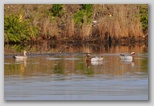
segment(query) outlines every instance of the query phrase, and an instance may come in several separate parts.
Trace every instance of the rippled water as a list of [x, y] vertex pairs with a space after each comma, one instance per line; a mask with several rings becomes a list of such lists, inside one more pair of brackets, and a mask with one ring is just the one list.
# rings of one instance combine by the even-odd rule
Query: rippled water
[[104, 56], [104, 61], [100, 63], [96, 63], [86, 64], [86, 58], [84, 53], [67, 53], [55, 54], [37, 55], [33, 54], [33, 55], [28, 54], [28, 59], [25, 61], [17, 61], [12, 58], [8, 56], [4, 58], [4, 69], [5, 67], [4, 74], [5, 75], [4, 82], [4, 92], [5, 100], [148, 100], [148, 53], [140, 51], [134, 58], [134, 62], [120, 61], [119, 58], [119, 53], [96, 53], [92, 54], [93, 56], [98, 55]]

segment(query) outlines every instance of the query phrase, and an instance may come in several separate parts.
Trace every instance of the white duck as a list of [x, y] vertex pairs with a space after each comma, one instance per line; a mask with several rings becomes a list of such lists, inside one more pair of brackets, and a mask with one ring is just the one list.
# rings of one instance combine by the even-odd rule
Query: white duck
[[103, 59], [103, 56], [99, 57], [91, 57], [91, 55], [89, 54], [87, 54], [86, 62], [89, 63], [90, 61], [93, 66], [94, 64], [97, 65], [98, 64], [99, 66], [101, 62], [102, 64]]
[[119, 58], [123, 61], [133, 61], [133, 57], [135, 54], [135, 52], [131, 52], [130, 54], [120, 54]]
[[14, 58], [18, 60], [22, 60], [27, 59], [27, 54], [26, 56], [27, 51], [26, 53], [25, 49], [22, 56], [14, 56]]

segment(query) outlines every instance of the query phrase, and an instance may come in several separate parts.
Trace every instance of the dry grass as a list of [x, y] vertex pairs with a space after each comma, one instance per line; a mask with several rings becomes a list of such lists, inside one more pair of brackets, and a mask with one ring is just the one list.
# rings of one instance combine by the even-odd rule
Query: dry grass
[[[98, 34], [102, 35], [103, 37], [107, 31], [108, 33], [109, 31], [110, 36], [122, 37], [135, 36], [135, 37], [143, 35], [142, 30], [141, 23], [139, 17], [139, 10], [133, 5], [112, 5], [113, 9], [113, 13], [112, 14], [111, 12], [112, 16], [108, 15], [101, 18], [99, 21], [98, 30], [99, 28]], [[134, 8], [136, 9], [131, 9], [131, 7]]]
[[[64, 16], [60, 18], [51, 19], [51, 18], [47, 13], [48, 10], [52, 8], [52, 4], [50, 5], [45, 5], [37, 4], [33, 5], [29, 4], [21, 5], [13, 5], [15, 4], [9, 5], [10, 4], [6, 5], [5, 6], [5, 14], [9, 14], [14, 13], [16, 14], [23, 13], [23, 18], [27, 19], [28, 18], [32, 19], [32, 24], [39, 27], [41, 37], [48, 39], [48, 37], [53, 36], [57, 36], [61, 38], [76, 36], [79, 36], [83, 38], [87, 38], [93, 34], [96, 34], [101, 37], [104, 38], [106, 32], [108, 32], [110, 36], [118, 38], [119, 37], [135, 37], [142, 36], [143, 34], [142, 27], [139, 16], [139, 9], [137, 5], [133, 4], [105, 4], [99, 5], [101, 4], [95, 4], [94, 7], [92, 19], [98, 21], [98, 22], [97, 26], [93, 27], [91, 23], [87, 23], [86, 16], [84, 18], [81, 27], [77, 27], [75, 22], [74, 21], [73, 17], [74, 13], [78, 11], [81, 7], [79, 4], [71, 5], [65, 4], [64, 12]], [[9, 8], [13, 8], [10, 11], [9, 10], [8, 12]]]

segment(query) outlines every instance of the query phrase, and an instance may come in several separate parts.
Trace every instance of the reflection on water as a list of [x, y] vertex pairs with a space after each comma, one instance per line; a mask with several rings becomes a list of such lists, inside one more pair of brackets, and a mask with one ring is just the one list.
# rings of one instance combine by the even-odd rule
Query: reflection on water
[[[132, 51], [137, 51], [138, 55], [135, 56], [133, 62], [121, 61], [119, 58], [119, 53], [124, 52], [128, 52], [126, 46], [126, 51], [119, 49], [113, 52], [107, 53], [109, 51], [103, 52], [95, 52], [91, 55], [100, 55], [104, 56], [103, 62], [97, 63], [86, 63], [86, 56], [85, 52], [81, 51], [80, 53], [63, 53], [56, 55], [28, 55], [28, 59], [23, 61], [18, 61], [11, 58], [9, 56], [4, 58], [4, 73], [5, 77], [4, 82], [4, 92], [6, 100], [148, 100], [148, 53], [142, 49], [137, 47], [130, 49]], [[89, 49], [86, 50], [90, 51]]]

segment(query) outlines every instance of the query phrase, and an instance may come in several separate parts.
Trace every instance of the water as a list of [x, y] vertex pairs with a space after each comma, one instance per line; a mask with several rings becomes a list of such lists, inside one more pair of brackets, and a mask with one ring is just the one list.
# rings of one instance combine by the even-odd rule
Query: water
[[[42, 55], [30, 54], [28, 55], [28, 59], [25, 61], [17, 61], [10, 57], [12, 56], [6, 56], [4, 59], [4, 96], [5, 100], [148, 100], [148, 53], [137, 47], [131, 48], [131, 51], [137, 50], [138, 55], [134, 57], [134, 62], [120, 61], [118, 56], [121, 51], [117, 50], [114, 52], [112, 52], [114, 48], [109, 51], [103, 53], [98, 51], [93, 53], [92, 56], [98, 55], [104, 56], [104, 59], [102, 63], [88, 64], [86, 62], [86, 58], [85, 51], [81, 51], [80, 53], [72, 52], [74, 53], [58, 53], [50, 54], [50, 53]], [[123, 51], [127, 52], [127, 49], [123, 50]]]

